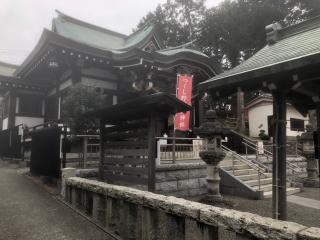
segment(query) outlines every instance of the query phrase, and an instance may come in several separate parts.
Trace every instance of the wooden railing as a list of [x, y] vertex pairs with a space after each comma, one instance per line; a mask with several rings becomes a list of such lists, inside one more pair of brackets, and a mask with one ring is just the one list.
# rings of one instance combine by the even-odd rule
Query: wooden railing
[[199, 138], [183, 138], [163, 137], [157, 137], [157, 165], [164, 164], [169, 164], [193, 160], [200, 160], [199, 154], [202, 144], [203, 140]]

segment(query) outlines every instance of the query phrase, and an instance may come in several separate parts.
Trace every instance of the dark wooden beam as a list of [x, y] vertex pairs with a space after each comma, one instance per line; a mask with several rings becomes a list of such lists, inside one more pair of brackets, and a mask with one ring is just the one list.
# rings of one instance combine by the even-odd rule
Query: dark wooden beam
[[319, 150], [317, 151], [318, 155], [318, 163], [319, 177], [320, 175], [320, 156], [319, 158], [320, 152], [320, 103], [319, 101], [316, 105], [316, 110], [317, 126], [317, 135], [316, 133], [317, 141], [317, 145], [315, 147]]
[[15, 125], [15, 121], [16, 105], [16, 97], [15, 92], [11, 90], [8, 97], [9, 104], [8, 111], [8, 128], [13, 128]]
[[320, 92], [319, 91], [319, 86], [314, 84], [306, 86], [299, 83], [298, 83], [292, 90], [296, 92], [310, 97], [317, 96], [318, 96]]
[[99, 179], [100, 181], [104, 181], [104, 172], [103, 167], [105, 155], [105, 146], [104, 142], [106, 138], [105, 124], [106, 124], [104, 120], [102, 118], [100, 121], [100, 155], [99, 172]]
[[274, 130], [273, 145], [274, 143], [273, 152], [273, 165], [272, 169], [273, 181], [273, 199], [273, 218], [283, 220], [287, 220], [287, 197], [286, 186], [287, 182], [286, 169], [286, 114], [287, 111], [286, 106], [286, 94], [282, 91], [278, 91], [273, 94], [273, 103], [274, 125]]

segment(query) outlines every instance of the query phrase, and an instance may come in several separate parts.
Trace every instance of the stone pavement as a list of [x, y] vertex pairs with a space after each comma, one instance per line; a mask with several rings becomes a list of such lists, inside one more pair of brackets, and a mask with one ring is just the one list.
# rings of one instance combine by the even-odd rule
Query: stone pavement
[[22, 175], [17, 173], [16, 169], [9, 165], [4, 163], [0, 160], [0, 240], [72, 240], [93, 240], [112, 239], [107, 234], [66, 206], [52, 197], [51, 195]]
[[288, 196], [287, 197], [287, 201], [293, 203], [303, 206], [320, 210], [320, 201], [308, 198], [292, 195]]

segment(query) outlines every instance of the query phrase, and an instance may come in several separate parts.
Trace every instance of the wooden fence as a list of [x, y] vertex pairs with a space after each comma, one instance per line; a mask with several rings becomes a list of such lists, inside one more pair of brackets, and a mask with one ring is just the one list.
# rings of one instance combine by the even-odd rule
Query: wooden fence
[[143, 121], [122, 123], [120, 125], [105, 129], [103, 140], [104, 139], [108, 140], [102, 141], [103, 147], [100, 169], [103, 180], [112, 183], [129, 186], [135, 185], [133, 186], [143, 189], [148, 189], [149, 173], [149, 153], [147, 137], [147, 122]]

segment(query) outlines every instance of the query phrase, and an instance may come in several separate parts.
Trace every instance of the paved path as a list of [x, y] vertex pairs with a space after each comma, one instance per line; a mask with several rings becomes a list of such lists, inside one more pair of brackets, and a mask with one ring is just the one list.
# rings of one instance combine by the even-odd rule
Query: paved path
[[287, 197], [287, 201], [293, 203], [303, 206], [311, 208], [318, 209], [320, 210], [320, 201], [308, 198], [292, 195], [291, 195]]
[[48, 193], [25, 177], [17, 173], [17, 170], [4, 164], [0, 159], [0, 240], [89, 240], [95, 240], [110, 239], [108, 235], [70, 209], [60, 202], [56, 200]]

